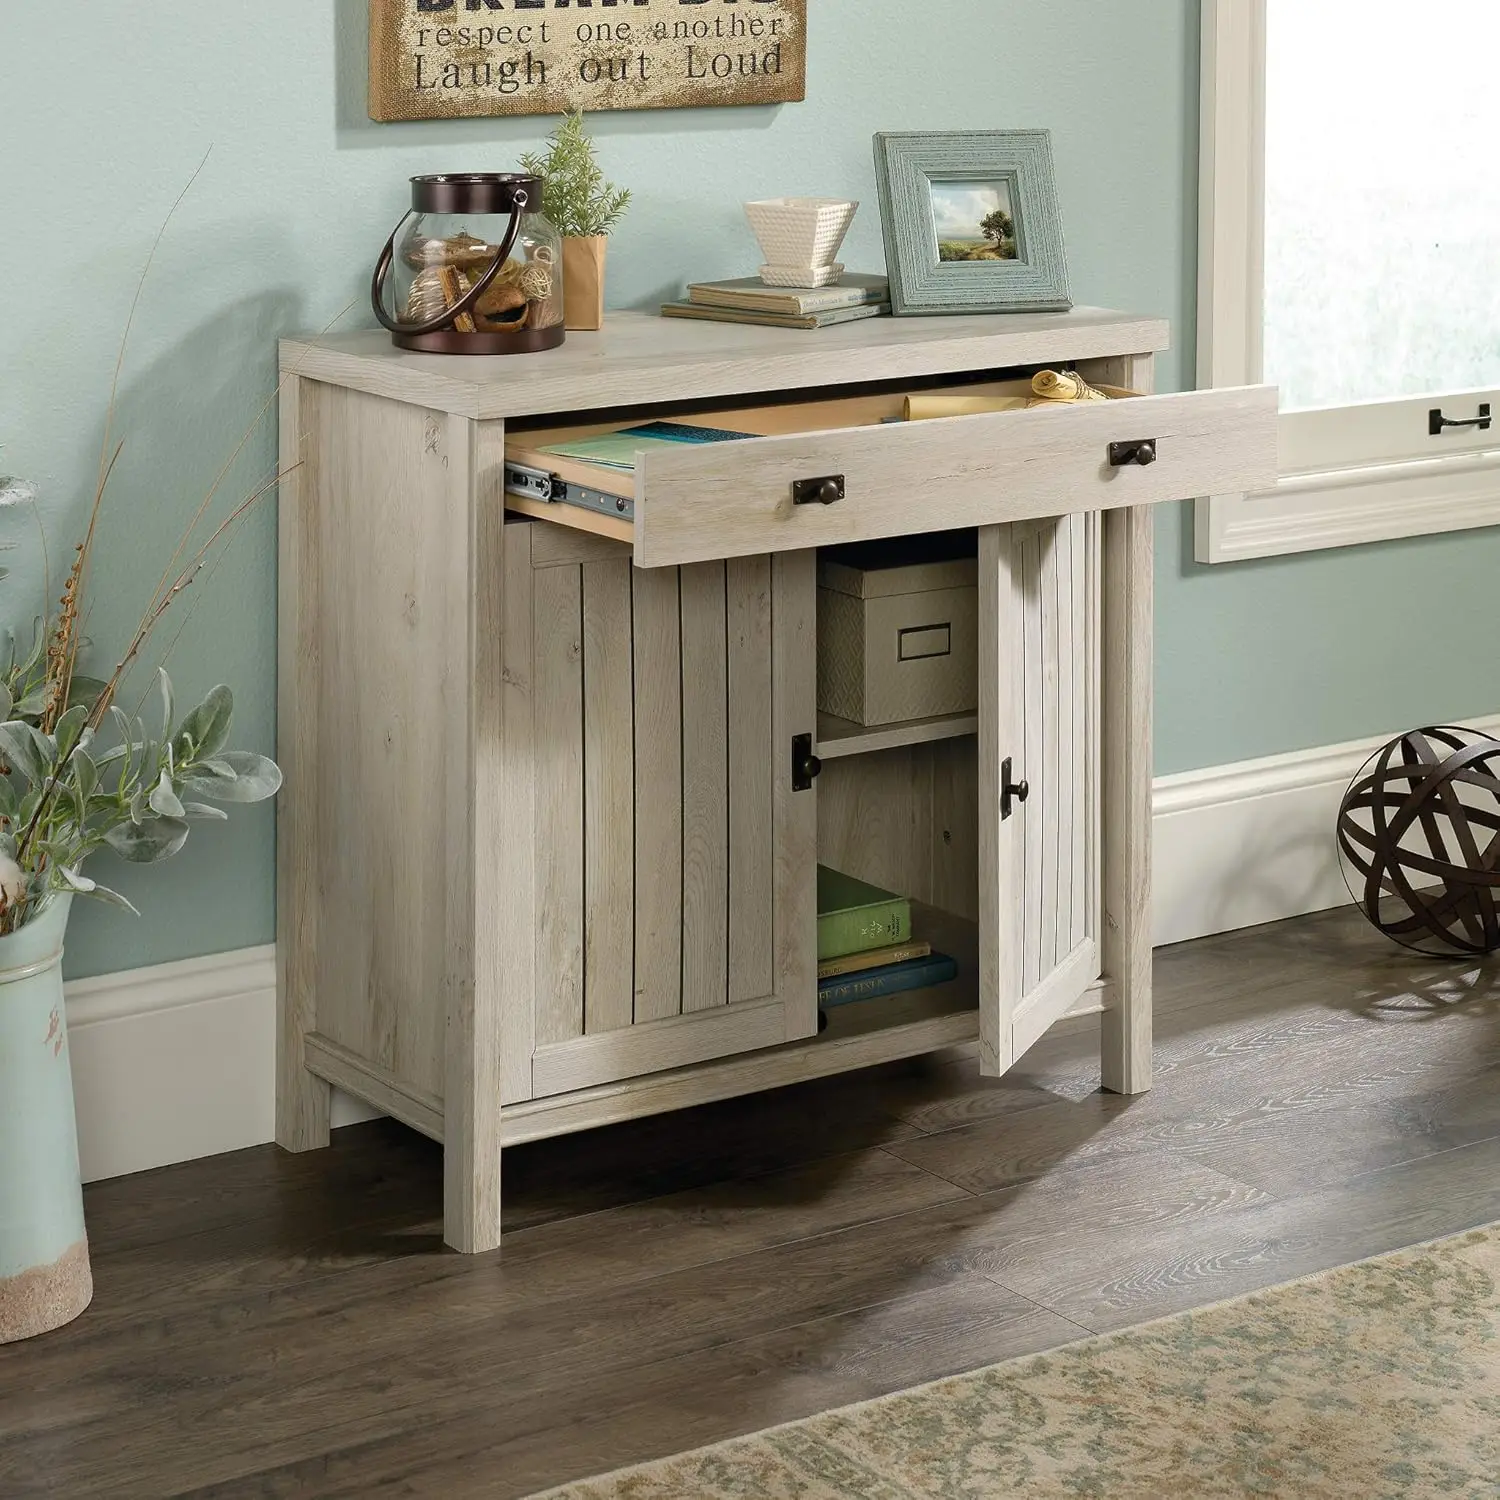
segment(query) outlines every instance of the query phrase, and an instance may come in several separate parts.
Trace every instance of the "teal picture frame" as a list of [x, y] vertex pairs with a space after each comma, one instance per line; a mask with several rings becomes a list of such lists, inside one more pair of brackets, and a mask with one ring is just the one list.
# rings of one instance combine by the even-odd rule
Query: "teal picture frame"
[[1050, 131], [1041, 129], [980, 132], [877, 133], [873, 145], [893, 314], [897, 316], [1068, 310], [1071, 305], [1061, 211], [1057, 192]]

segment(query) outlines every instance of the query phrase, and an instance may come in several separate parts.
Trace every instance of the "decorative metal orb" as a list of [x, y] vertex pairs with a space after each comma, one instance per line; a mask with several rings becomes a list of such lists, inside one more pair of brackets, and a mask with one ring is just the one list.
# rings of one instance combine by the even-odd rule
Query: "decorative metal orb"
[[1337, 836], [1346, 884], [1369, 920], [1390, 939], [1432, 958], [1483, 955], [1500, 951], [1500, 741], [1465, 728], [1445, 726], [1414, 730], [1389, 743], [1367, 761], [1345, 794], [1339, 814]]

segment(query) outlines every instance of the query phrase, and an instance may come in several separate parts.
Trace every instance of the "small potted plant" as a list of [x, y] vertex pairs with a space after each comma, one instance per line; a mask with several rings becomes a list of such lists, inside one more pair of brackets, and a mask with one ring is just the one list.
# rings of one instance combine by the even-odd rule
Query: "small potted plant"
[[547, 155], [530, 154], [520, 157], [523, 170], [544, 177], [543, 211], [563, 235], [564, 318], [568, 330], [595, 330], [603, 326], [605, 271], [608, 237], [630, 203], [631, 193], [606, 181], [596, 159], [594, 143], [585, 130], [582, 112], [567, 115], [550, 137]]

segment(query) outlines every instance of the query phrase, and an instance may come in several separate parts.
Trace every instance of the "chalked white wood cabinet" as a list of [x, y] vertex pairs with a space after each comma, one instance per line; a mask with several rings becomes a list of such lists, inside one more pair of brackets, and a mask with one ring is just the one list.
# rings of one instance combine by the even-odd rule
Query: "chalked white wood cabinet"
[[[613, 313], [604, 329], [541, 355], [481, 360], [399, 353], [375, 333], [282, 344], [279, 752], [286, 775], [278, 822], [279, 1142], [295, 1151], [326, 1145], [334, 1084], [444, 1143], [446, 1240], [466, 1252], [500, 1244], [503, 1147], [978, 1040], [985, 1072], [1001, 1073], [1065, 1013], [1102, 1004], [1102, 1085], [1126, 1093], [1149, 1088], [1151, 1060], [1149, 897], [1153, 507], [1160, 502], [1266, 487], [1275, 476], [1275, 392], [1261, 388], [1152, 396], [1152, 360], [1169, 335], [1162, 321], [1082, 308], [1068, 314], [871, 320], [808, 334]], [[817, 548], [941, 530], [972, 531], [980, 575], [977, 713], [868, 729], [817, 715], [815, 673]], [[916, 934], [958, 959], [959, 978], [931, 989], [835, 1008], [818, 1031], [815, 872], [820, 861], [914, 897]], [[507, 491], [550, 439], [670, 416], [753, 436], [649, 451], [626, 482], [574, 469], [523, 495]], [[903, 423], [903, 401], [915, 391], [1012, 392], [1040, 366], [1065, 366], [1138, 399]]]

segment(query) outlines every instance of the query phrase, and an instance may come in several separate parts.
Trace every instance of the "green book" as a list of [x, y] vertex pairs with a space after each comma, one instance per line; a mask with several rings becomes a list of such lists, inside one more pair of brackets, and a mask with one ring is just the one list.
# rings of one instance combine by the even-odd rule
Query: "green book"
[[818, 958], [820, 962], [911, 940], [911, 900], [821, 865], [817, 866]]

